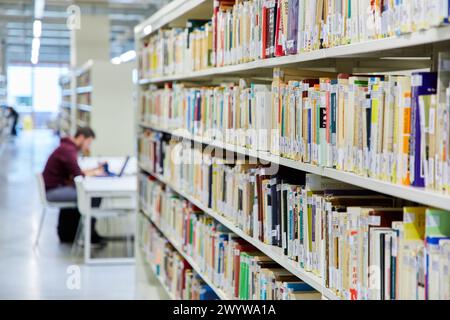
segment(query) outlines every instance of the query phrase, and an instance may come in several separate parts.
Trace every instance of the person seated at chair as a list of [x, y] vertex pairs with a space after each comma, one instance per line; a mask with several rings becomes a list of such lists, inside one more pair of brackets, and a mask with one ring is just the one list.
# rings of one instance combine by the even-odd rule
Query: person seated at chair
[[[45, 166], [43, 173], [43, 177], [46, 190], [46, 196], [48, 201], [61, 202], [76, 202], [77, 196], [74, 180], [75, 176], [96, 176], [104, 174], [103, 164], [99, 164], [99, 166], [88, 170], [82, 170], [78, 164], [78, 154], [81, 152], [85, 154], [89, 152], [91, 144], [95, 138], [95, 132], [89, 127], [82, 127], [78, 129], [73, 137], [65, 137], [61, 139], [60, 144], [49, 157]], [[73, 242], [80, 217], [78, 210], [71, 210], [64, 212], [61, 209], [60, 213], [58, 227], [58, 233], [59, 237], [62, 242]], [[95, 231], [95, 219], [93, 219], [92, 227], [91, 242], [96, 243], [103, 242], [103, 238]], [[93, 206], [99, 206], [99, 201], [93, 202]]]

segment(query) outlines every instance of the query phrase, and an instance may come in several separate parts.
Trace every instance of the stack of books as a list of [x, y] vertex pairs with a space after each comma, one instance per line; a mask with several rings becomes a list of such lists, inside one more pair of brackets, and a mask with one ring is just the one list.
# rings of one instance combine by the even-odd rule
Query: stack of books
[[178, 130], [183, 129], [192, 135], [261, 151], [267, 151], [275, 155], [319, 166], [330, 167], [364, 176], [404, 185], [410, 185], [443, 192], [450, 192], [450, 126], [450, 103], [449, 84], [432, 72], [416, 72], [409, 76], [378, 75], [370, 76], [339, 74], [334, 78], [326, 77], [314, 79], [290, 80], [280, 69], [275, 69], [272, 84], [247, 84], [242, 80], [237, 84], [226, 84], [214, 87], [195, 87], [179, 84], [161, 89], [151, 89], [144, 94], [141, 107], [141, 121], [158, 129]]
[[[164, 164], [162, 175], [172, 185], [178, 186], [185, 192], [227, 219], [251, 237], [271, 246], [279, 253], [297, 262], [299, 267], [318, 276], [324, 286], [331, 289], [339, 296], [346, 299], [446, 299], [450, 295], [447, 269], [449, 264], [450, 212], [430, 208], [421, 207], [324, 177], [310, 174], [296, 176], [289, 172], [270, 172], [266, 166], [246, 160], [227, 161], [198, 148], [193, 148], [185, 143], [166, 142], [166, 150], [171, 156]], [[194, 213], [196, 224], [207, 225], [210, 231], [204, 229], [198, 234], [202, 240], [195, 243], [211, 251], [214, 243], [222, 241], [231, 244], [230, 235], [222, 234], [210, 218], [206, 218], [200, 213]], [[210, 243], [201, 237], [211, 234], [211, 230], [215, 231], [214, 242]], [[185, 204], [176, 207], [180, 208], [191, 207]], [[190, 249], [195, 257], [197, 249]], [[191, 209], [187, 212], [195, 212], [199, 209]], [[184, 234], [178, 226], [179, 235]]]

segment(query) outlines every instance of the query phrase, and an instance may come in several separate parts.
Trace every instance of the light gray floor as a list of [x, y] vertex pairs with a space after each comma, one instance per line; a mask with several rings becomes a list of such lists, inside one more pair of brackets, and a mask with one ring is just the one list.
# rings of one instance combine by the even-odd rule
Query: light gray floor
[[70, 256], [70, 246], [60, 244], [56, 234], [57, 211], [48, 211], [42, 233], [38, 250], [32, 248], [41, 212], [34, 173], [41, 171], [49, 154], [58, 143], [58, 139], [48, 131], [34, 131], [32, 132], [23, 132], [16, 140], [7, 142], [0, 146], [0, 299], [160, 299], [161, 289], [153, 279], [151, 279], [152, 287], [143, 282], [136, 285], [134, 265], [122, 266], [84, 266], [81, 261]]

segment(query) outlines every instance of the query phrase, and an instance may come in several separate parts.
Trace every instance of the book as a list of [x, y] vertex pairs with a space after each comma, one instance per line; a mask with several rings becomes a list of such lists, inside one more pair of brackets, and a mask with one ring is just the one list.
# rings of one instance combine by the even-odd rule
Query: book
[[299, 8], [299, 3], [302, 1], [296, 0], [288, 0], [288, 17], [287, 21], [286, 50], [287, 54], [296, 54], [298, 46], [298, 39], [299, 13], [300, 15]]
[[430, 128], [433, 129], [434, 115], [436, 107], [432, 102], [433, 98], [437, 90], [437, 73], [421, 73], [413, 73], [412, 78], [412, 99], [411, 132], [410, 143], [411, 147], [410, 152], [410, 161], [411, 167], [410, 171], [412, 176], [412, 185], [420, 187], [425, 187], [425, 173], [429, 173], [429, 161], [433, 162], [431, 154], [428, 158], [430, 150], [430, 142], [427, 138], [431, 132]]

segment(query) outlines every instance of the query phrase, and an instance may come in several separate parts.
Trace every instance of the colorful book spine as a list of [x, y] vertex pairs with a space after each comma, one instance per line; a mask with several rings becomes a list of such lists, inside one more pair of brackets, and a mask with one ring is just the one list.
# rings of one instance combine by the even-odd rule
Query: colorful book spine
[[429, 151], [428, 145], [426, 137], [427, 135], [425, 131], [429, 131], [430, 129], [426, 122], [430, 123], [431, 96], [436, 94], [437, 90], [437, 73], [433, 72], [412, 73], [412, 97], [411, 106], [412, 110], [411, 123], [410, 158], [412, 182], [412, 186], [425, 187], [425, 167], [428, 162], [427, 155]]

